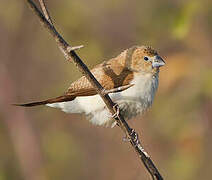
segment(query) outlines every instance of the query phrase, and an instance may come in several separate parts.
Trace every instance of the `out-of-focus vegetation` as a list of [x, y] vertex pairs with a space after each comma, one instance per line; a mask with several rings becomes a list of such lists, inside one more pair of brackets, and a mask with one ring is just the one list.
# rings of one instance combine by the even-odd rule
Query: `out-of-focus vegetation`
[[[161, 70], [159, 90], [152, 108], [143, 118], [139, 117], [129, 123], [140, 133], [145, 147], [158, 167], [165, 179], [180, 180], [211, 179], [212, 161], [212, 64], [211, 56], [212, 48], [212, 1], [202, 0], [115, 0], [54, 0], [46, 1], [57, 28], [72, 45], [86, 45], [78, 53], [89, 67], [115, 56], [125, 49], [133, 45], [150, 45], [156, 48], [167, 63]], [[67, 62], [48, 33], [40, 25], [37, 18], [33, 14], [24, 1], [0, 0], [0, 118], [0, 180], [18, 180], [25, 179], [29, 180], [88, 179], [149, 179], [148, 175], [129, 144], [121, 141], [123, 135], [118, 128], [105, 128], [92, 126], [83, 116], [66, 114], [56, 109], [41, 107], [26, 109], [11, 106], [10, 103], [24, 102], [52, 97], [62, 94], [72, 81], [76, 80], [81, 75], [72, 63]]]

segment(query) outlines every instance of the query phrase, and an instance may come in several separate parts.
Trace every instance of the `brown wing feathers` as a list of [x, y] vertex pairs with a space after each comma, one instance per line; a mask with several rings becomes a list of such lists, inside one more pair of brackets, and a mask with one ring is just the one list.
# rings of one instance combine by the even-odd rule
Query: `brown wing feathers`
[[[133, 71], [132, 71], [124, 65], [122, 63], [118, 63], [124, 58], [122, 56], [118, 56], [97, 66], [91, 71], [95, 77], [100, 83], [103, 87], [104, 89], [108, 90], [124, 86], [129, 85], [131, 80], [133, 79]], [[97, 93], [95, 89], [86, 78], [84, 75], [83, 77], [72, 83], [67, 92], [62, 96], [41, 101], [34, 102], [23, 104], [15, 104], [13, 105], [29, 107], [33, 106], [42, 105], [61, 102], [65, 102], [74, 100], [77, 96], [87, 96], [96, 95]], [[123, 89], [124, 90], [127, 88]]]
[[[133, 78], [133, 72], [127, 68], [123, 67], [122, 65], [118, 63], [116, 59], [111, 59], [110, 61], [106, 62], [104, 62], [93, 69], [91, 71], [92, 73], [105, 90], [109, 90], [123, 86], [129, 85], [131, 81]], [[79, 96], [88, 96], [95, 95], [97, 94], [96, 90], [90, 83], [85, 76], [84, 76], [79, 79], [71, 84], [71, 85], [66, 93], [66, 94], [70, 95]]]

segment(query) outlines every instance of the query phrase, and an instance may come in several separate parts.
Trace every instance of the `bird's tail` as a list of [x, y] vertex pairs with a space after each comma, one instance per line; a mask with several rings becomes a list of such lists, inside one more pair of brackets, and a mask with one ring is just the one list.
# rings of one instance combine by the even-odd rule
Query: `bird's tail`
[[19, 106], [30, 107], [34, 106], [43, 105], [55, 103], [60, 102], [64, 102], [71, 101], [75, 99], [75, 96], [71, 95], [62, 95], [64, 96], [55, 97], [57, 98], [46, 99], [48, 100], [34, 102], [22, 104], [14, 104], [12, 105]]

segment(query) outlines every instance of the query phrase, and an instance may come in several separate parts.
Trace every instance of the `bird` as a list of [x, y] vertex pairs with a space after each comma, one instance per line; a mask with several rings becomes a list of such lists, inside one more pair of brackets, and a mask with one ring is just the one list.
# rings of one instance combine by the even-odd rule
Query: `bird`
[[[151, 107], [159, 84], [159, 75], [160, 67], [164, 66], [165, 62], [153, 48], [149, 46], [134, 46], [123, 51], [117, 56], [101, 63], [95, 66], [91, 71], [91, 72], [104, 89], [109, 95], [113, 102], [119, 106], [119, 111], [123, 117], [127, 120], [131, 119], [137, 115], [141, 115]], [[47, 99], [47, 100], [15, 105], [20, 106], [29, 107], [41, 105], [45, 105], [51, 107], [58, 108], [67, 113], [80, 113], [85, 114], [86, 117], [92, 124], [101, 126], [114, 127], [116, 123], [106, 106], [94, 87], [91, 84], [85, 76], [83, 76], [72, 83], [66, 92], [61, 96], [54, 98]]]

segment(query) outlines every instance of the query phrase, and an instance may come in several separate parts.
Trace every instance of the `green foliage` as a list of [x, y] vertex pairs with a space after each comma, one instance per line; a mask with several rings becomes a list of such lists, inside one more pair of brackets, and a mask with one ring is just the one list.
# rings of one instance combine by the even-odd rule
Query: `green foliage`
[[187, 1], [183, 6], [179, 8], [176, 14], [174, 19], [173, 20], [173, 24], [172, 31], [173, 37], [178, 38], [176, 39], [181, 39], [185, 38], [185, 37], [188, 33], [191, 27], [194, 17], [198, 15], [197, 13], [201, 8], [201, 1], [195, 0], [190, 0], [192, 1]]

